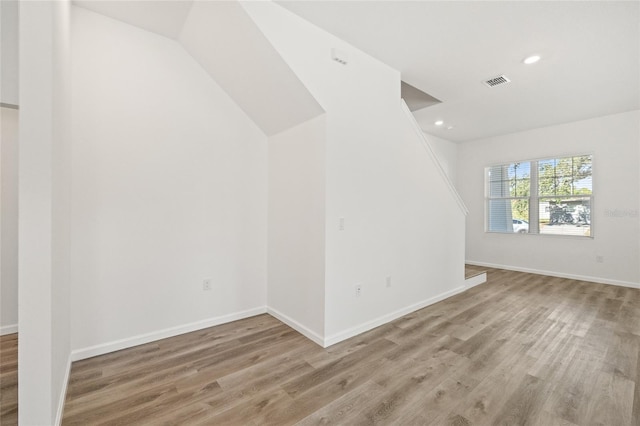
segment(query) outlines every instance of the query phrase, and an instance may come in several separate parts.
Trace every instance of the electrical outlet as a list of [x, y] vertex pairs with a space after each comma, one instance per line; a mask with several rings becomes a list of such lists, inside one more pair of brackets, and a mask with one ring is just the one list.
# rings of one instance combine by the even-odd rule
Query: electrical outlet
[[387, 276], [386, 279], [386, 287], [389, 288], [391, 287], [391, 276]]
[[355, 287], [355, 295], [356, 297], [360, 297], [362, 293], [362, 285], [360, 284], [356, 284]]
[[604, 256], [602, 256], [598, 255], [597, 257], [596, 255], [596, 262], [599, 263], [604, 263]]
[[202, 283], [202, 287], [203, 291], [208, 291], [212, 290], [212, 280], [210, 279], [204, 279]]
[[344, 231], [345, 227], [345, 218], [341, 217], [340, 219], [339, 217], [339, 231]]

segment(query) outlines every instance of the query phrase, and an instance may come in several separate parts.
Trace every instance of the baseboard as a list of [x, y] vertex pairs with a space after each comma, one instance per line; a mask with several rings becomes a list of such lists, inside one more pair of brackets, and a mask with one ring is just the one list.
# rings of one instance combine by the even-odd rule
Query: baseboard
[[324, 347], [324, 341], [323, 337], [284, 314], [272, 308], [267, 307], [267, 313], [294, 329], [303, 335], [319, 345]]
[[66, 397], [68, 384], [69, 380], [72, 361], [71, 354], [69, 354], [66, 367], [65, 375], [64, 375], [62, 387], [58, 403], [55, 425], [60, 426], [62, 422], [64, 410], [64, 404]]
[[484, 283], [487, 281], [487, 276], [486, 272], [484, 272], [466, 279], [465, 280], [465, 285], [467, 289], [471, 288]]
[[76, 349], [71, 352], [71, 357], [72, 361], [76, 361], [136, 346], [198, 330], [266, 313], [268, 310], [263, 306], [231, 314], [164, 329], [131, 337], [101, 344], [85, 348]]
[[640, 283], [637, 283], [611, 279], [600, 277], [595, 277], [564, 273], [520, 267], [508, 265], [493, 264], [491, 263], [468, 260], [464, 263], [477, 266], [508, 270], [555, 277], [572, 279], [582, 281], [613, 285], [634, 288], [640, 288]]
[[464, 285], [417, 303], [408, 306], [375, 319], [332, 335], [324, 339], [324, 347], [330, 346], [357, 335], [392, 321], [410, 313], [428, 306], [465, 291], [468, 288]]
[[0, 327], [0, 336], [17, 333], [18, 331], [18, 324], [11, 324], [13, 325], [9, 325]]

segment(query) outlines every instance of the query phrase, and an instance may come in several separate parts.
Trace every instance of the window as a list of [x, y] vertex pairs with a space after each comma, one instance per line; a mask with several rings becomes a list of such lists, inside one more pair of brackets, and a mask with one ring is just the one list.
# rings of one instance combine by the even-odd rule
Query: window
[[592, 155], [587, 155], [576, 156], [517, 162], [493, 166], [486, 168], [486, 203], [487, 219], [486, 228], [487, 232], [524, 233], [552, 235], [591, 236], [591, 218], [590, 213], [593, 200], [592, 183]]

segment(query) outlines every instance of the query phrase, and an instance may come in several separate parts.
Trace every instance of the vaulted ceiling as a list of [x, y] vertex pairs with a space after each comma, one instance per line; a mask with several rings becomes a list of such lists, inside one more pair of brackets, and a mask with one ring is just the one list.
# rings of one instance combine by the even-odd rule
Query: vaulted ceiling
[[[424, 131], [454, 141], [464, 141], [616, 113], [640, 108], [640, 2], [631, 1], [310, 1], [278, 1], [286, 8], [399, 70], [407, 83], [439, 99], [441, 103], [414, 112]], [[510, 79], [511, 83], [490, 88], [481, 83], [486, 79], [503, 74]], [[541, 55], [541, 61], [532, 65], [522, 64], [523, 58], [533, 54]], [[434, 126], [436, 120], [444, 120], [444, 126]]]
[[[520, 1], [498, 2], [463, 1], [313, 1], [278, 1], [280, 5], [339, 37], [400, 71], [403, 80], [442, 102], [414, 112], [424, 131], [453, 141], [466, 141], [632, 110], [640, 108], [640, 1]], [[148, 30], [179, 40], [191, 8], [205, 1], [79, 1], [75, 3]], [[510, 79], [510, 83], [491, 88], [484, 85], [483, 80], [503, 74]], [[238, 72], [247, 75], [263, 73], [270, 70], [254, 68], [246, 62]], [[543, 58], [534, 65], [525, 65], [521, 61], [530, 54], [538, 54]], [[191, 34], [193, 45], [208, 32], [200, 29], [201, 35]], [[233, 51], [233, 38], [219, 41]], [[310, 112], [320, 108], [306, 98]], [[285, 87], [291, 79], [285, 78], [281, 82]], [[437, 119], [445, 123], [441, 126], [434, 125]]]
[[261, 32], [237, 1], [117, 1], [92, 0], [88, 1], [76, 1], [75, 4], [105, 15], [176, 40], [209, 74], [262, 130], [269, 137], [324, 113], [322, 108]]

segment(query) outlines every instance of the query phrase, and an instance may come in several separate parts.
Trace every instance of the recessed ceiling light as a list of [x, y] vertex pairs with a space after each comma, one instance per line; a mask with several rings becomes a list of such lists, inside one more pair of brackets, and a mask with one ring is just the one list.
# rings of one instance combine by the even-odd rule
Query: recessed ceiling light
[[454, 126], [450, 126], [452, 125], [448, 126], [447, 125], [447, 130], [450, 130], [454, 128]]
[[533, 55], [528, 57], [523, 60], [523, 63], [528, 65], [533, 64], [539, 61], [542, 58], [538, 55]]
[[444, 124], [443, 120], [439, 120], [434, 123], [437, 126], [442, 126]]

